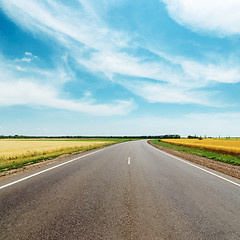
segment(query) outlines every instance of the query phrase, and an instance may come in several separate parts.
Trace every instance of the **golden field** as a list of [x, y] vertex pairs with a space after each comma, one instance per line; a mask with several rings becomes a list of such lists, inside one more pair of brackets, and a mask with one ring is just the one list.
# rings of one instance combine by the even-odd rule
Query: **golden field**
[[169, 143], [183, 146], [196, 147], [208, 150], [211, 150], [222, 153], [237, 155], [240, 155], [240, 141], [231, 139], [232, 140], [220, 139], [201, 139], [203, 140], [195, 139], [164, 139], [163, 142], [165, 142]]
[[36, 161], [40, 159], [46, 159], [51, 157], [69, 153], [76, 152], [93, 149], [95, 148], [112, 144], [115, 141], [99, 141], [95, 140], [91, 141], [87, 140], [88, 141], [60, 140], [16, 140], [9, 139], [5, 140], [0, 140], [0, 169], [8, 167], [20, 165], [22, 163], [31, 162]]

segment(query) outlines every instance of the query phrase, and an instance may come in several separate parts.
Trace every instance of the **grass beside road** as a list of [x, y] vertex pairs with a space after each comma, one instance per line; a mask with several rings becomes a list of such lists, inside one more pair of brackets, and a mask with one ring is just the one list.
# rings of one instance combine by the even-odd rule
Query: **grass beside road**
[[240, 166], [240, 157], [233, 156], [228, 154], [222, 154], [210, 151], [205, 150], [200, 148], [194, 148], [190, 147], [182, 146], [177, 145], [164, 142], [163, 142], [160, 140], [152, 140], [151, 142], [157, 145], [175, 150], [192, 154], [199, 156], [208, 158], [214, 160], [223, 162], [228, 163], [234, 165]]
[[77, 153], [91, 150], [103, 147], [117, 143], [126, 141], [129, 139], [73, 139], [36, 139], [5, 139], [0, 141], [0, 172], [7, 170], [19, 168], [27, 165], [45, 160], [52, 159], [61, 155], [68, 154]]

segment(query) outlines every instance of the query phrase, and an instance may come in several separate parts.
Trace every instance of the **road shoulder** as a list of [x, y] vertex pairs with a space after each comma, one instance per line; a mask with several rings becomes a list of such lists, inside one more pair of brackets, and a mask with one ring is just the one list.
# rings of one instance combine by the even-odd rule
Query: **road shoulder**
[[160, 146], [155, 144], [151, 142], [151, 140], [146, 141], [152, 146], [161, 150], [168, 153], [184, 159], [200, 165], [214, 170], [230, 176], [236, 178], [240, 179], [240, 166], [237, 166], [222, 162], [213, 160], [195, 155], [187, 153], [181, 152], [171, 149]]

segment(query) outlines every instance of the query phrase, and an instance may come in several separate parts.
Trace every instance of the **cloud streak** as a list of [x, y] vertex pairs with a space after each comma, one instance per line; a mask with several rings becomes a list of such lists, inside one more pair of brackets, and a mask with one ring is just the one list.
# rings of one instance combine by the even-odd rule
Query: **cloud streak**
[[[185, 88], [179, 87], [173, 85], [169, 85], [156, 83], [152, 83], [140, 81], [132, 81], [134, 82], [129, 82], [125, 85], [129, 90], [133, 92], [137, 95], [142, 97], [146, 99], [151, 103], [168, 103], [189, 104], [187, 103], [198, 104], [208, 106], [213, 106], [214, 101], [210, 101], [210, 99], [211, 95], [206, 93], [206, 92], [198, 90], [193, 91], [192, 89], [189, 90]], [[215, 103], [216, 107], [220, 104], [216, 103]]]
[[80, 99], [81, 100], [76, 101], [64, 99], [59, 98], [59, 94], [56, 89], [51, 86], [47, 85], [43, 86], [39, 84], [25, 81], [20, 81], [12, 83], [6, 83], [0, 82], [0, 107], [7, 106], [18, 105], [37, 106], [41, 106], [53, 108], [58, 109], [67, 110], [97, 115], [101, 116], [124, 115], [133, 109], [133, 101], [116, 101], [116, 103], [108, 104], [101, 104], [93, 103], [92, 100], [87, 102]]
[[[72, 58], [79, 69], [86, 69], [92, 73], [96, 74], [103, 73], [105, 77], [120, 84], [135, 95], [140, 96], [149, 102], [156, 102], [188, 104], [189, 103], [216, 106], [222, 104], [212, 100], [216, 93], [202, 89], [213, 83], [238, 83], [240, 80], [240, 73], [238, 66], [231, 65], [224, 61], [220, 64], [216, 64], [208, 60], [204, 63], [196, 61], [179, 56], [169, 56], [153, 50], [152, 54], [158, 54], [161, 59], [149, 60], [145, 54], [138, 55], [130, 52], [137, 49], [141, 44], [135, 41], [134, 36], [131, 36], [125, 32], [113, 29], [102, 19], [97, 9], [94, 8], [94, 1], [90, 1], [78, 0], [75, 8], [53, 0], [43, 1], [35, 0], [37, 1], [26, 0], [22, 2], [11, 0], [2, 0], [1, 7], [11, 19], [25, 29], [39, 36], [50, 37], [56, 42], [64, 47], [66, 54]], [[203, 23], [202, 14], [197, 14], [195, 10], [199, 9], [200, 13], [205, 10], [205, 5], [200, 3], [200, 1], [176, 0], [164, 0], [171, 17], [182, 24], [190, 25], [190, 20], [194, 23], [189, 27], [205, 29], [208, 30], [218, 30], [217, 20], [219, 16], [210, 17], [205, 19], [211, 20], [207, 29], [207, 24]], [[213, 6], [219, 6], [220, 9], [230, 4], [218, 4], [214, 1], [215, 5], [211, 3], [205, 17], [214, 11]], [[130, 106], [132, 102], [128, 101], [118, 102], [128, 109], [133, 109]], [[231, 0], [235, 7], [239, 7], [236, 1]], [[28, 57], [24, 57], [20, 61], [27, 61]], [[26, 52], [25, 56], [32, 56], [31, 53]], [[71, 109], [78, 109], [75, 105]], [[110, 0], [109, 7], [113, 4]], [[107, 5], [108, 1], [103, 2]], [[192, 10], [194, 14], [190, 14]]]
[[16, 66], [16, 70], [14, 70], [14, 61], [4, 59], [1, 55], [0, 62], [0, 107], [4, 107], [16, 105], [25, 105], [30, 107], [39, 106], [85, 113], [102, 116], [125, 115], [134, 109], [134, 102], [131, 100], [116, 100], [111, 103], [101, 104], [97, 103], [95, 99], [90, 96], [81, 98], [74, 100], [65, 99], [60, 95], [67, 95], [62, 92], [62, 84], [69, 81], [68, 77], [69, 74], [63, 67], [59, 68], [44, 70], [34, 67], [28, 67], [28, 69], [23, 69], [22, 67]]

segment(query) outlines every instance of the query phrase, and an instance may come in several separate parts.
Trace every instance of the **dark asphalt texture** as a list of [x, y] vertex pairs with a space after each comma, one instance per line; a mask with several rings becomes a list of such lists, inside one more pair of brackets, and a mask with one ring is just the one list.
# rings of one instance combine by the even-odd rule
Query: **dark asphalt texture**
[[[146, 141], [135, 141], [115, 145], [75, 161], [10, 186], [0, 189], [0, 239], [58, 239], [133, 239], [137, 240], [166, 239], [235, 239], [240, 239], [240, 187], [180, 161], [148, 145]], [[0, 186], [42, 170], [47, 167], [31, 170], [0, 180]], [[58, 164], [68, 160], [66, 159], [54, 164]], [[238, 184], [239, 180], [230, 178]], [[132, 161], [128, 165], [128, 156]]]

